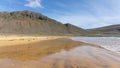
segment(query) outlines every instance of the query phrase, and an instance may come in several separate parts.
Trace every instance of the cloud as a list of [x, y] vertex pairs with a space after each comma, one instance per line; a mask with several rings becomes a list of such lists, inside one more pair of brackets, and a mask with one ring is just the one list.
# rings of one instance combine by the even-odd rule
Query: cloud
[[[83, 1], [82, 4], [78, 4], [76, 3], [69, 7], [70, 6], [66, 7], [66, 9], [71, 8], [73, 9], [71, 10], [75, 10], [71, 12], [69, 11], [59, 11], [61, 10], [56, 11], [57, 14], [58, 15], [53, 18], [61, 22], [66, 23], [71, 23], [80, 27], [87, 28], [92, 28], [104, 26], [116, 24], [120, 24], [120, 0], [78, 0], [80, 1], [77, 3], [81, 3], [80, 2]], [[63, 14], [60, 14], [61, 13]]]
[[42, 0], [27, 0], [28, 2], [29, 3], [25, 4], [25, 6], [33, 8], [42, 8], [41, 1]]
[[93, 28], [105, 26], [115, 24], [119, 24], [120, 22], [120, 16], [116, 17], [118, 16], [100, 16], [96, 17], [91, 15], [88, 15], [84, 16], [83, 14], [83, 16], [79, 14], [74, 14], [76, 15], [72, 14], [74, 15], [67, 15], [61, 16], [63, 15], [59, 16], [61, 15], [55, 17], [54, 19], [55, 19], [63, 23], [69, 23], [73, 24], [77, 26], [79, 26], [83, 28], [90, 29], [88, 28]]
[[67, 15], [55, 17], [55, 19], [63, 23], [70, 23], [77, 26], [84, 28], [92, 28], [98, 26], [104, 25], [104, 23], [98, 19], [93, 16], [82, 16], [78, 14], [74, 14], [76, 15]]

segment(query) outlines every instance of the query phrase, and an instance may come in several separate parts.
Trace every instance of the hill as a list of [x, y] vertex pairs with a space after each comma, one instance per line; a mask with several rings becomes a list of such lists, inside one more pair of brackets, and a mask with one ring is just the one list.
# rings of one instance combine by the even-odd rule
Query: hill
[[69, 33], [70, 34], [78, 35], [82, 35], [83, 36], [88, 35], [89, 32], [86, 30], [82, 28], [75, 26], [71, 24], [68, 23], [64, 25], [66, 26]]
[[47, 17], [47, 16], [42, 15], [42, 14], [30, 11], [18, 11], [14, 12], [0, 12], [0, 35], [79, 35], [84, 34], [81, 32], [86, 32], [86, 30], [79, 28], [75, 26], [70, 26], [66, 24], [67, 25], [62, 24], [62, 23]]
[[92, 29], [87, 30], [92, 32], [95, 33], [97, 34], [95, 35], [99, 35], [103, 36], [101, 35], [105, 36], [103, 35], [110, 36], [120, 36], [120, 24], [116, 24], [118, 25], [113, 25], [101, 27]]

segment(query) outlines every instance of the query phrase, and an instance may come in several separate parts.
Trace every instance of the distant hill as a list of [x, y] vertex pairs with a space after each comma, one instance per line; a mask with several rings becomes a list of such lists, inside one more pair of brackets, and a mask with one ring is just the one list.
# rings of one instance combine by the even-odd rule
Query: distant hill
[[102, 35], [105, 36], [103, 35], [108, 36], [120, 36], [120, 24], [116, 24], [118, 25], [113, 25], [101, 27], [99, 28], [90, 29], [87, 31], [90, 31], [98, 35]]
[[82, 35], [83, 36], [88, 35], [89, 32], [86, 30], [82, 28], [75, 26], [71, 24], [67, 23], [68, 24], [63, 24], [66, 26], [69, 33], [70, 34], [78, 35]]
[[57, 21], [47, 17], [47, 16], [42, 15], [42, 14], [30, 11], [17, 11], [15, 12], [0, 12], [0, 35], [82, 35], [86, 33], [87, 33], [87, 31], [81, 28], [74, 26], [70, 24], [63, 24]]

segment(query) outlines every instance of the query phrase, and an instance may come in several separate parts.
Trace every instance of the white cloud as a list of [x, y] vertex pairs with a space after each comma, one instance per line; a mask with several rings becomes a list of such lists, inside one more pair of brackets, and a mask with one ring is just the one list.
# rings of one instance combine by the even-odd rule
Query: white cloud
[[25, 6], [33, 8], [42, 8], [41, 1], [42, 0], [27, 0], [28, 2], [29, 3], [25, 4]]
[[[78, 14], [79, 15], [71, 15], [61, 16], [55, 17], [55, 19], [63, 23], [70, 23], [74, 25], [79, 26], [83, 28], [91, 28], [102, 25], [104, 24], [101, 22], [99, 22], [101, 21], [93, 16], [82, 16]], [[98, 24], [97, 25], [97, 23], [98, 23]]]
[[85, 15], [76, 14], [72, 14], [74, 15], [66, 15], [62, 16], [62, 14], [60, 17], [60, 15], [53, 18], [61, 22], [65, 23], [69, 23], [73, 24], [77, 26], [79, 26], [83, 28], [93, 28], [105, 26], [114, 24], [118, 24], [120, 21], [120, 16], [116, 17], [118, 16], [100, 16], [96, 17], [98, 16], [87, 15], [83, 16]]
[[[61, 22], [66, 23], [71, 23], [78, 26], [85, 28], [92, 28], [104, 26], [116, 24], [120, 24], [120, 0], [88, 0], [88, 1], [86, 0], [85, 3], [82, 4], [85, 5], [87, 6], [83, 7], [84, 9], [75, 8], [71, 9], [76, 11], [70, 12], [69, 11], [67, 12], [63, 11], [62, 10], [62, 14], [64, 12], [65, 15], [62, 15], [60, 14], [56, 17], [53, 18]], [[81, 6], [81, 4], [79, 5], [76, 6]], [[61, 12], [61, 11], [60, 11], [59, 11], [56, 13]], [[77, 11], [79, 12], [76, 12]]]

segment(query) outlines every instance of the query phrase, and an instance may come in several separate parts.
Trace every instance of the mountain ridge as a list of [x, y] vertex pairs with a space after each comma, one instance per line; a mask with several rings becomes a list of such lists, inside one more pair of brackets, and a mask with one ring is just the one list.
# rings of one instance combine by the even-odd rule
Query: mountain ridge
[[32, 35], [36, 36], [34, 35], [50, 36], [48, 35], [53, 36], [120, 36], [120, 24], [113, 25], [96, 28], [90, 29], [85, 29], [81, 28], [69, 23], [64, 24], [60, 22], [43, 15], [43, 14], [31, 11], [25, 10], [24, 11], [20, 11], [8, 12], [0, 12], [0, 35]]
[[[29, 35], [79, 35], [83, 34], [81, 32], [81, 30], [78, 30], [78, 28], [79, 27], [73, 26], [72, 25], [71, 29], [68, 29], [65, 24], [62, 24], [62, 23], [50, 18], [39, 13], [33, 12], [34, 11], [30, 11], [24, 10], [26, 11], [22, 11], [8, 12], [0, 12], [0, 34], [5, 35], [23, 35], [21, 34], [26, 35], [24, 34]], [[74, 29], [74, 31], [76, 31], [77, 28], [77, 31], [78, 32], [69, 32], [69, 30], [71, 30]], [[80, 29], [82, 28], [79, 28]]]

